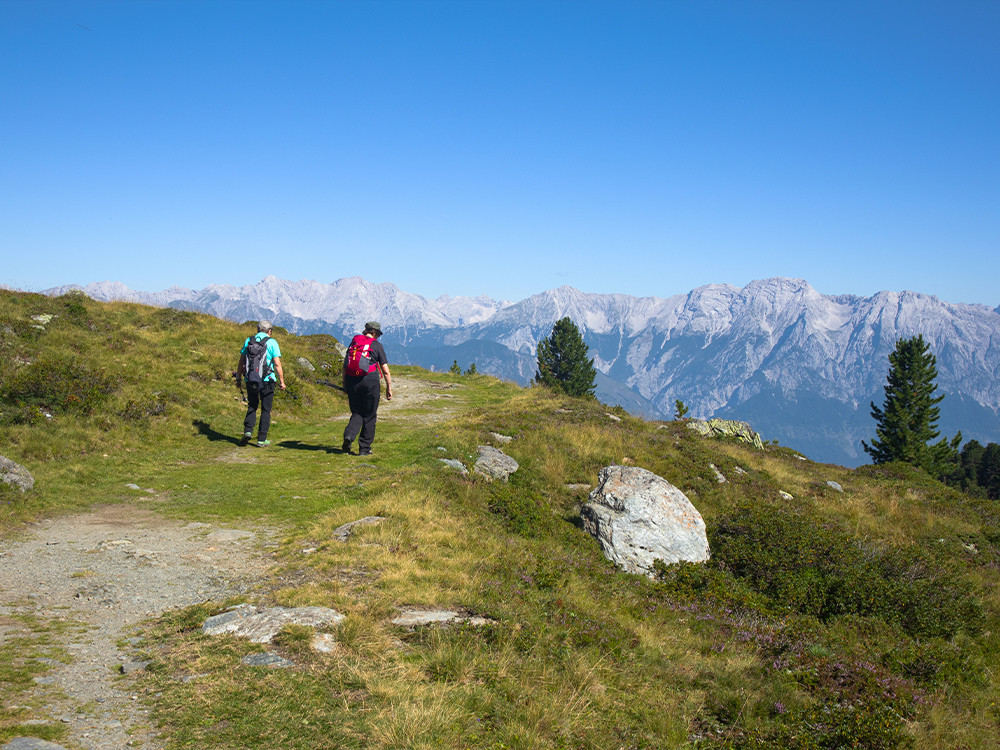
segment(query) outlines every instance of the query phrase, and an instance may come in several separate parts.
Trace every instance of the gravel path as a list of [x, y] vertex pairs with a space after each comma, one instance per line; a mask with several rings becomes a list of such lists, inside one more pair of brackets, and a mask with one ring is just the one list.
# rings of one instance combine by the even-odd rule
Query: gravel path
[[[19, 700], [30, 708], [35, 725], [64, 723], [69, 730], [66, 746], [84, 749], [141, 747], [153, 750], [163, 747], [141, 703], [116, 676], [123, 671], [141, 668], [136, 651], [142, 643], [125, 643], [137, 624], [171, 610], [208, 600], [217, 601], [247, 591], [264, 578], [269, 566], [272, 531], [216, 528], [204, 523], [181, 523], [168, 520], [149, 509], [126, 505], [107, 505], [87, 513], [42, 521], [28, 528], [19, 538], [0, 540], [0, 643], [25, 634], [25, 625], [16, 617], [28, 614], [50, 622], [78, 623], [82, 626], [54, 636], [70, 660], [44, 659], [51, 669], [37, 680], [32, 694]], [[396, 378], [393, 401], [382, 400], [379, 411], [393, 420], [421, 424], [437, 422], [454, 415], [463, 385]], [[0, 750], [38, 750], [61, 747], [43, 741], [13, 740]], [[432, 403], [429, 413], [405, 413]], [[253, 460], [253, 453], [239, 452], [240, 460]]]
[[172, 522], [147, 509], [119, 505], [102, 507], [88, 513], [47, 520], [28, 528], [19, 539], [0, 540], [0, 642], [24, 634], [24, 625], [16, 616], [31, 615], [43, 620], [81, 624], [53, 636], [70, 657], [69, 661], [44, 659], [51, 669], [36, 679], [32, 695], [19, 698], [22, 704], [35, 706], [30, 712], [34, 724], [64, 723], [69, 729], [67, 745], [82, 748], [162, 747], [141, 703], [114, 677], [124, 671], [141, 668], [131, 644], [117, 645], [130, 636], [134, 625], [171, 609], [242, 593], [263, 577], [270, 557], [260, 548], [270, 542], [268, 531], [218, 528], [205, 524]]

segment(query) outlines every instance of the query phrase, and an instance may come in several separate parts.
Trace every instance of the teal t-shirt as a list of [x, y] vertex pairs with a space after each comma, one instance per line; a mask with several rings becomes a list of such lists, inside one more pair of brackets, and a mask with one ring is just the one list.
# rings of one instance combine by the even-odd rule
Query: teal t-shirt
[[[270, 338], [267, 342], [266, 346], [265, 365], [272, 368], [272, 362], [274, 358], [281, 358], [280, 348], [277, 342], [274, 338]], [[273, 370], [265, 377], [265, 381], [277, 382], [276, 374]], [[245, 355], [251, 338], [247, 337], [241, 350], [241, 355]], [[263, 332], [258, 332], [254, 338], [259, 341], [268, 335]]]

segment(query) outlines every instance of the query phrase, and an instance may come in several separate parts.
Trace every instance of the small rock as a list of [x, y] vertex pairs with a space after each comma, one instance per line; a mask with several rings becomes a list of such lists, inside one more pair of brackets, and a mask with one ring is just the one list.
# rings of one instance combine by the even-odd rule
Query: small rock
[[0, 481], [18, 488], [23, 493], [31, 490], [34, 485], [34, 479], [32, 475], [26, 468], [3, 456], [0, 456]]
[[468, 471], [465, 466], [460, 460], [456, 459], [437, 459], [449, 467], [457, 470], [464, 475], [468, 475]]
[[493, 439], [497, 442], [503, 444], [510, 443], [513, 439], [512, 437], [494, 432], [489, 433]]
[[400, 610], [400, 614], [391, 619], [391, 623], [397, 626], [411, 628], [430, 625], [461, 624], [480, 626], [495, 622], [485, 617], [464, 615], [455, 610], [405, 608]]
[[610, 413], [606, 413], [606, 416], [613, 421], [617, 422], [621, 422], [623, 420], [618, 416]]
[[479, 445], [479, 456], [474, 465], [474, 471], [490, 480], [497, 479], [506, 482], [510, 474], [516, 472], [519, 467], [517, 461], [493, 446]]
[[564, 485], [564, 488], [570, 491], [576, 492], [577, 491], [587, 491], [589, 492], [592, 487], [589, 483], [569, 483]]
[[20, 737], [12, 740], [1, 747], [0, 750], [67, 750], [64, 746], [34, 737]]
[[125, 485], [128, 489], [138, 490], [142, 488], [137, 484], [133, 483], [129, 483]]
[[710, 463], [709, 466], [713, 471], [715, 475], [717, 483], [722, 484], [727, 482], [726, 478], [718, 469], [715, 465]]
[[794, 498], [791, 494], [784, 491], [779, 491], [779, 495], [784, 499], [789, 501], [794, 499]]
[[242, 658], [241, 663], [247, 666], [251, 666], [273, 668], [287, 668], [295, 666], [293, 662], [276, 654], [264, 652], [264, 653], [251, 654]]
[[355, 521], [344, 524], [333, 531], [333, 536], [339, 541], [346, 541], [352, 533], [355, 527], [367, 525], [374, 525], [386, 520], [384, 517], [376, 516], [370, 516]]
[[143, 671], [153, 662], [149, 661], [139, 661], [135, 662], [125, 662], [120, 665], [120, 672], [123, 674], [130, 674], [139, 671]]
[[313, 637], [310, 645], [313, 651], [320, 653], [331, 653], [335, 651], [337, 645], [335, 637], [329, 633], [316, 633]]
[[833, 489], [838, 492], [843, 493], [843, 487], [838, 483], [831, 480], [826, 482], [827, 486], [831, 487]]
[[310, 372], [315, 371], [315, 368], [311, 362], [307, 358], [303, 357], [298, 357], [297, 361], [299, 365], [305, 369]]

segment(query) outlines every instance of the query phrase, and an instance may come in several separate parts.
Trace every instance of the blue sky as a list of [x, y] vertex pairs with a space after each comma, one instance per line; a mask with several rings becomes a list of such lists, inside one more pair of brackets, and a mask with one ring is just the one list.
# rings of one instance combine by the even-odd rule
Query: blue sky
[[957, 302], [1000, 303], [1000, 4], [991, 0], [821, 2], [569, 0], [174, 1], [6, 0], [0, 4], [0, 283], [25, 289], [116, 279], [138, 289], [255, 283], [265, 276], [326, 281], [358, 275], [430, 297], [484, 294], [513, 301], [565, 283], [585, 291], [667, 296], [709, 283], [737, 284], [774, 276], [799, 277], [828, 294], [910, 289]]

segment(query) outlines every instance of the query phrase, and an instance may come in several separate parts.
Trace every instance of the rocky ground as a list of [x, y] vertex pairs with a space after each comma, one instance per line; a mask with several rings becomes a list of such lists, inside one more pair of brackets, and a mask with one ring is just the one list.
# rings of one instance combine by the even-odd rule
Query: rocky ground
[[47, 660], [50, 670], [36, 679], [36, 688], [26, 701], [34, 705], [35, 724], [64, 723], [69, 730], [67, 745], [83, 748], [159, 747], [155, 728], [148, 725], [146, 711], [118, 675], [144, 666], [137, 659], [142, 643], [135, 626], [168, 610], [208, 600], [219, 601], [248, 589], [267, 570], [272, 535], [266, 531], [215, 527], [208, 524], [172, 522], [148, 509], [119, 505], [100, 507], [88, 513], [47, 520], [26, 529], [19, 538], [0, 541], [0, 567], [5, 573], [0, 579], [0, 641], [24, 633], [23, 615], [57, 625], [52, 636], [66, 656]]
[[[68, 728], [67, 747], [88, 749], [138, 747], [154, 749], [162, 746], [143, 706], [120, 675], [142, 667], [141, 623], [165, 612], [205, 601], [218, 601], [248, 591], [265, 579], [277, 533], [268, 529], [227, 528], [168, 520], [155, 511], [156, 501], [151, 493], [144, 503], [98, 507], [87, 513], [48, 519], [27, 528], [16, 537], [0, 540], [0, 643], [28, 632], [25, 618], [54, 626], [49, 632], [60, 652], [59, 658], [46, 658], [48, 673], [37, 678], [32, 695], [18, 699], [31, 707], [37, 725], [61, 723]], [[419, 423], [438, 421], [454, 413], [457, 385], [397, 379], [394, 400], [381, 402], [380, 417]], [[15, 739], [0, 750], [29, 750], [61, 747], [41, 740]], [[406, 410], [431, 405], [428, 413]]]

